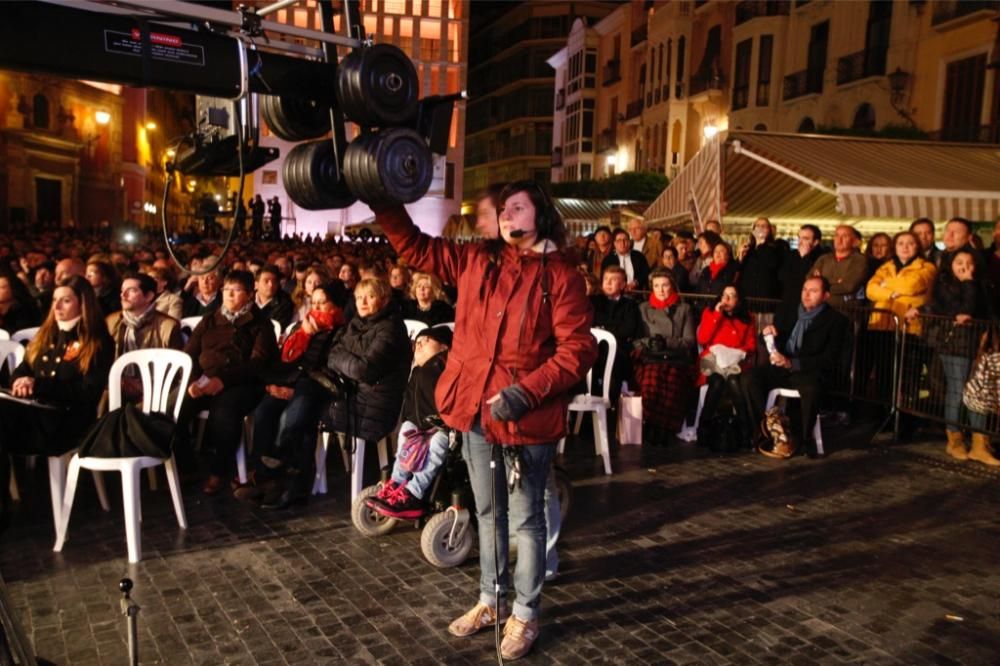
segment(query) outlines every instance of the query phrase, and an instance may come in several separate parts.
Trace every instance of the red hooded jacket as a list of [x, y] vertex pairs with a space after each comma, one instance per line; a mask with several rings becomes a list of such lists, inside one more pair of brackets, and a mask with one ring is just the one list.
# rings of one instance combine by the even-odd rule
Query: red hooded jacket
[[[565, 435], [569, 392], [585, 376], [597, 358], [597, 345], [590, 332], [593, 314], [582, 277], [547, 240], [524, 252], [506, 244], [492, 269], [486, 243], [460, 244], [421, 233], [403, 207], [376, 208], [376, 220], [402, 259], [417, 269], [434, 274], [458, 288], [453, 345], [434, 393], [440, 415], [448, 426], [465, 433], [479, 417], [486, 441], [504, 444], [527, 445], [554, 442]], [[516, 382], [529, 395], [530, 410], [517, 422], [493, 421], [486, 400]]]

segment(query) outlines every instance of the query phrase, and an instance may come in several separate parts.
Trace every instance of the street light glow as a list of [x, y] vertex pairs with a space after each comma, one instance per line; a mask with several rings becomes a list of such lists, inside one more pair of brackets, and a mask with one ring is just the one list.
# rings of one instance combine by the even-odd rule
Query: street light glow
[[715, 137], [719, 131], [718, 127], [714, 124], [706, 124], [703, 129], [703, 132], [706, 139], [711, 139]]
[[147, 121], [145, 125], [145, 128], [150, 131], [156, 130], [157, 126], [156, 122], [152, 121]]
[[94, 113], [94, 118], [97, 124], [102, 125], [107, 125], [110, 121], [111, 117], [110, 113], [104, 110], [99, 110]]

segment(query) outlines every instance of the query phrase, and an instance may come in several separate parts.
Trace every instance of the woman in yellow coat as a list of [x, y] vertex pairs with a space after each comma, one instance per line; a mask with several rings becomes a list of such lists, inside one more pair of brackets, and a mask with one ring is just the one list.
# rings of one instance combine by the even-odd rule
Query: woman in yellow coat
[[870, 316], [866, 338], [865, 353], [861, 354], [861, 367], [866, 368], [861, 379], [866, 380], [873, 365], [876, 376], [874, 386], [878, 391], [876, 397], [887, 397], [892, 395], [892, 351], [894, 344], [895, 319], [886, 311], [894, 313], [903, 327], [903, 332], [914, 337], [907, 340], [907, 346], [913, 349], [920, 334], [920, 318], [905, 319], [904, 315], [911, 308], [919, 308], [929, 300], [936, 275], [936, 266], [921, 257], [919, 241], [913, 233], [906, 231], [897, 234], [893, 240], [894, 255], [878, 268], [866, 286], [866, 295], [875, 310]]

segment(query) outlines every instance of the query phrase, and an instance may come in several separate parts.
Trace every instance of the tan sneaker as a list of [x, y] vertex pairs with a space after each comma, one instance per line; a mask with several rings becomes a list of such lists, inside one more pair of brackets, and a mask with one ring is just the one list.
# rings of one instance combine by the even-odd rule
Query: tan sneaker
[[526, 622], [511, 614], [504, 628], [504, 636], [501, 646], [501, 655], [504, 660], [517, 660], [524, 656], [528, 653], [539, 634], [538, 621], [534, 620]]
[[472, 635], [485, 628], [495, 626], [498, 621], [502, 621], [507, 618], [509, 614], [505, 608], [501, 608], [499, 620], [495, 609], [479, 601], [473, 608], [451, 623], [447, 629], [453, 636], [464, 637]]

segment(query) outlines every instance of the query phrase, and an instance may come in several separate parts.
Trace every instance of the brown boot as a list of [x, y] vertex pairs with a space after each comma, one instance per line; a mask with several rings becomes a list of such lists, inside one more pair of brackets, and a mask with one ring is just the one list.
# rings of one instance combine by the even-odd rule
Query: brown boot
[[947, 441], [946, 452], [955, 459], [964, 461], [969, 458], [964, 441], [963, 433], [959, 431], [946, 430]]
[[972, 433], [972, 446], [967, 458], [980, 462], [989, 466], [1000, 466], [1000, 461], [994, 455], [988, 436], [981, 433]]

